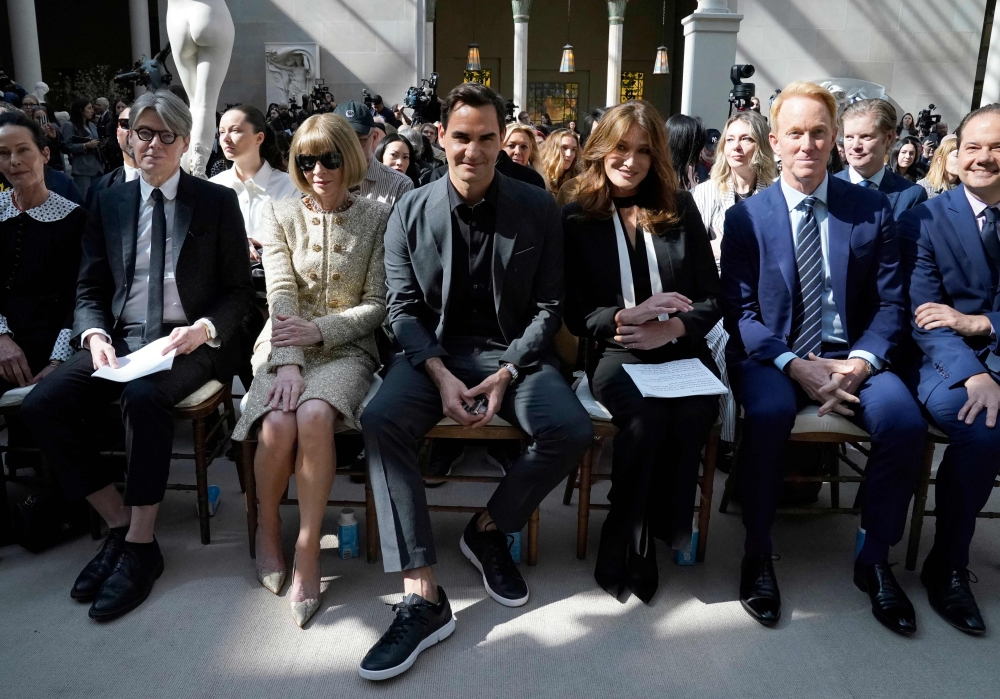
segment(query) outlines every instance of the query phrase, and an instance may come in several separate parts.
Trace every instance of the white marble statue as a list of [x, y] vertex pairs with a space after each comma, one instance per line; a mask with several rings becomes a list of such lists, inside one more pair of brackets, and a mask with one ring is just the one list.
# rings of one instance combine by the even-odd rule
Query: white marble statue
[[849, 78], [833, 78], [813, 81], [823, 87], [828, 89], [837, 101], [839, 115], [849, 104], [865, 99], [885, 99], [885, 87], [868, 81]]
[[282, 92], [284, 97], [282, 101], [287, 104], [290, 98], [301, 104], [301, 97], [311, 91], [311, 81], [315, 78], [313, 57], [309, 52], [301, 48], [294, 48], [288, 51], [280, 52], [271, 50], [265, 52], [266, 67], [274, 85]]
[[168, 0], [166, 19], [167, 31], [177, 72], [189, 99], [193, 120], [191, 144], [183, 162], [185, 169], [192, 175], [205, 178], [205, 170], [215, 137], [216, 129], [215, 116], [219, 95], [229, 67], [235, 35], [234, 23], [224, 0]]
[[39, 104], [43, 104], [46, 103], [46, 95], [50, 90], [49, 86], [44, 82], [40, 81], [35, 83], [33, 93], [38, 100]]

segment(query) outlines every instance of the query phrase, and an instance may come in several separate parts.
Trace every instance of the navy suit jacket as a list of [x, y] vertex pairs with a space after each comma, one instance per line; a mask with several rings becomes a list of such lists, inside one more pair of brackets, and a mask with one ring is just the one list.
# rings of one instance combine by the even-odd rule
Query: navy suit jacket
[[[997, 293], [997, 280], [989, 263], [974, 215], [962, 185], [906, 213], [899, 221], [901, 253], [909, 282], [910, 302], [913, 310], [927, 302], [945, 304], [966, 315], [986, 315], [996, 329], [1000, 329], [1000, 297]], [[911, 320], [914, 340], [921, 351], [917, 396], [923, 403], [939, 384], [944, 383], [949, 387], [959, 386], [971, 376], [987, 371], [984, 363], [990, 352], [999, 354], [996, 342], [987, 337], [962, 337], [950, 328], [921, 329]]]
[[[748, 358], [768, 363], [790, 350], [789, 341], [793, 318], [793, 300], [801, 295], [788, 207], [779, 183], [733, 207], [726, 213], [721, 258], [721, 278], [727, 307], [724, 326], [730, 335], [726, 359], [732, 364]], [[850, 350], [862, 350], [892, 363], [898, 344], [907, 336], [908, 327], [895, 224], [886, 196], [832, 177], [828, 181], [828, 224], [829, 254], [834, 297]]]
[[[928, 200], [927, 191], [922, 187], [893, 172], [887, 168], [879, 186], [878, 190], [888, 197], [894, 217], [897, 221], [904, 212]], [[835, 176], [839, 179], [850, 182], [849, 169], [845, 169]]]

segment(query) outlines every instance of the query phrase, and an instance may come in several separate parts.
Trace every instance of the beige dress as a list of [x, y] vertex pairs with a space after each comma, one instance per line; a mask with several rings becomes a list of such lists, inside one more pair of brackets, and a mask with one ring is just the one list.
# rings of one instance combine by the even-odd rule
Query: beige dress
[[[279, 366], [299, 365], [305, 384], [299, 403], [312, 399], [322, 399], [342, 414], [357, 419], [359, 406], [379, 365], [374, 334], [386, 315], [384, 255], [383, 241], [390, 207], [355, 195], [352, 206], [344, 213], [314, 213], [299, 198], [267, 203], [262, 212], [261, 239], [270, 318], [257, 340], [252, 361], [254, 378], [242, 416], [232, 438], [244, 440], [262, 416], [271, 409], [264, 403]], [[271, 325], [277, 315], [296, 316], [315, 323], [321, 331], [323, 343], [313, 346], [271, 347]]]

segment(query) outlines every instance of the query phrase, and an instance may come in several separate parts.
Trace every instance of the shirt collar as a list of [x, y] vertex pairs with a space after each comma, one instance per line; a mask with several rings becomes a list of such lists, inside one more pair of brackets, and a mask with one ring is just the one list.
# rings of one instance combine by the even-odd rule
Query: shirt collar
[[[474, 208], [485, 201], [491, 208], [496, 209], [496, 205], [498, 185], [498, 178], [494, 172], [494, 177], [481, 202], [471, 206], [470, 208]], [[450, 208], [453, 211], [460, 206], [468, 206], [458, 193], [447, 174], [446, 175]]]
[[966, 196], [975, 216], [977, 217], [982, 216], [988, 205], [973, 195], [968, 189], [963, 187]]
[[140, 177], [140, 169], [132, 167], [126, 164], [123, 164], [123, 170], [125, 178], [125, 182], [130, 182]]
[[828, 196], [828, 184], [829, 174], [826, 174], [822, 182], [811, 194], [807, 194], [797, 191], [788, 184], [783, 177], [780, 179], [782, 191], [789, 211], [796, 209], [807, 196], [813, 196], [826, 207]]
[[376, 180], [375, 171], [378, 166], [386, 167], [372, 155], [369, 159], [368, 168], [366, 174], [366, 179], [373, 182]]
[[[255, 174], [255, 175], [244, 182], [244, 187], [248, 183], [253, 183], [254, 189], [265, 195], [273, 169], [265, 159], [260, 169]], [[231, 169], [235, 170], [235, 166]]]
[[[871, 177], [867, 179], [876, 185], [876, 189], [879, 188], [886, 172], [886, 167], [884, 166], [880, 170]], [[855, 184], [859, 184], [866, 179], [859, 173], [852, 167], [849, 167], [849, 177], [851, 182]]]
[[[170, 201], [174, 200], [177, 194], [181, 171], [180, 168], [162, 185], [159, 188], [165, 200]], [[141, 197], [144, 202], [148, 201], [152, 192], [154, 187], [148, 183], [144, 177], [139, 177]]]

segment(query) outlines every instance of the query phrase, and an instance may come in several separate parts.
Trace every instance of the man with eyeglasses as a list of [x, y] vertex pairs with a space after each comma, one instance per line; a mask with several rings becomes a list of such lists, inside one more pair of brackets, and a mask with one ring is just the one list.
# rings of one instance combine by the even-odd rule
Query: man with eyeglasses
[[[92, 221], [84, 235], [72, 341], [80, 350], [33, 390], [22, 404], [22, 417], [55, 471], [68, 499], [86, 498], [107, 523], [111, 532], [95, 557], [79, 574], [70, 597], [91, 604], [89, 616], [98, 621], [113, 619], [141, 605], [165, 567], [154, 533], [155, 520], [166, 486], [172, 450], [174, 406], [212, 380], [229, 383], [239, 362], [239, 346], [233, 337], [254, 296], [249, 270], [243, 221], [235, 191], [190, 176], [180, 170], [181, 155], [189, 148], [192, 116], [182, 101], [169, 91], [147, 92], [132, 105], [129, 140], [141, 177], [100, 192], [92, 203]], [[118, 399], [126, 434], [127, 473], [124, 499], [101, 463], [93, 443], [94, 417]], [[99, 367], [119, 367], [119, 358], [166, 337], [162, 354], [174, 353], [172, 368], [124, 383], [92, 377]]]
[[135, 160], [134, 151], [129, 141], [129, 116], [131, 112], [130, 107], [125, 107], [117, 118], [116, 138], [123, 157], [123, 165], [104, 175], [89, 187], [87, 198], [87, 209], [95, 201], [98, 194], [107, 189], [139, 178], [140, 173]]

